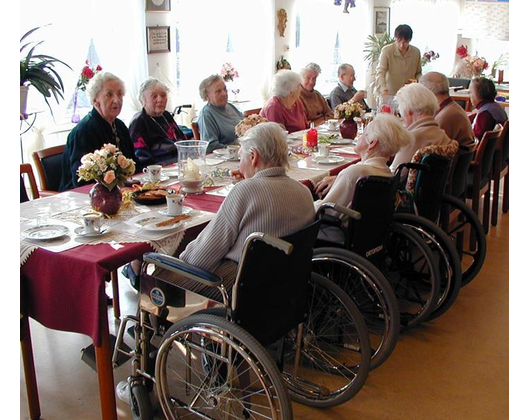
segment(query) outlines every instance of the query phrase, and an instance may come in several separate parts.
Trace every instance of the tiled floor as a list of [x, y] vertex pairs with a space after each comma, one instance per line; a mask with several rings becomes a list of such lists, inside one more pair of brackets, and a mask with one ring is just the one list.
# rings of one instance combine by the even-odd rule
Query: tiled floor
[[[347, 419], [360, 418], [364, 420], [403, 419], [409, 420], [438, 419], [495, 420], [508, 418], [509, 388], [508, 376], [509, 344], [509, 287], [508, 280], [509, 214], [503, 214], [497, 228], [492, 228], [488, 237], [488, 253], [485, 265], [479, 276], [462, 290], [456, 303], [448, 312], [436, 320], [403, 334], [393, 354], [385, 364], [371, 373], [366, 384], [353, 400], [338, 407], [326, 410], [317, 410], [294, 404], [295, 419]], [[49, 330], [32, 320], [31, 327], [42, 413], [42, 419], [92, 420], [100, 418], [97, 376], [81, 359], [81, 350], [92, 342], [87, 336]], [[136, 294], [127, 283], [126, 279], [120, 278], [120, 295], [123, 314], [135, 313]], [[20, 419], [28, 419], [28, 412], [22, 367], [20, 377]], [[128, 376], [131, 367], [128, 363], [115, 370], [115, 383]], [[132, 418], [128, 406], [118, 400], [118, 418], [122, 420]], [[118, 326], [109, 311], [111, 333], [116, 333]]]

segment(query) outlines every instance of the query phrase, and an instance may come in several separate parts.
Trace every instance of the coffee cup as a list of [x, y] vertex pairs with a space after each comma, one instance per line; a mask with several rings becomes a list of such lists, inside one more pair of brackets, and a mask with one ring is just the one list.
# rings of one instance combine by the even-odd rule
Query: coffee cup
[[171, 194], [166, 196], [167, 206], [167, 215], [172, 217], [177, 216], [182, 214], [182, 207], [183, 201], [185, 196], [180, 194]]
[[327, 158], [329, 155], [329, 151], [330, 145], [327, 143], [319, 143], [318, 148], [318, 156], [323, 158]]
[[338, 120], [334, 119], [328, 119], [326, 123], [328, 128], [331, 130], [337, 130], [339, 125], [338, 122]]
[[85, 234], [89, 234], [100, 233], [104, 218], [102, 214], [97, 212], [89, 212], [82, 215], [83, 226]]
[[238, 154], [240, 146], [236, 145], [228, 145], [227, 148], [228, 154], [228, 158], [234, 160], [238, 158]]
[[160, 165], [150, 165], [143, 169], [143, 171], [148, 177], [150, 181], [159, 181], [161, 178], [161, 174], [162, 166]]

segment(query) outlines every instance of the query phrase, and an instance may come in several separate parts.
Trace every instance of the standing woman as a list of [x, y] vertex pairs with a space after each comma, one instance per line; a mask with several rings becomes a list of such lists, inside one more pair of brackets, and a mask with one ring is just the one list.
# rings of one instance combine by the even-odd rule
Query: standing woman
[[406, 25], [399, 25], [395, 30], [394, 36], [395, 42], [384, 47], [381, 52], [378, 65], [376, 71], [376, 87], [379, 94], [386, 95], [395, 95], [400, 88], [406, 84], [419, 80], [422, 74], [421, 61], [421, 55], [419, 49], [409, 44], [412, 38], [413, 32], [410, 26]]
[[150, 77], [142, 83], [139, 89], [138, 97], [143, 106], [142, 110], [134, 116], [130, 124], [129, 129], [130, 134], [134, 147], [140, 170], [149, 165], [154, 164], [166, 164], [177, 161], [177, 151], [175, 143], [179, 140], [186, 140], [187, 138], [180, 129], [170, 113], [166, 110], [169, 88], [158, 79]]
[[78, 181], [77, 170], [81, 163], [81, 158], [85, 155], [99, 149], [105, 144], [110, 143], [116, 145], [125, 157], [136, 160], [134, 150], [127, 126], [117, 117], [121, 112], [125, 90], [124, 82], [116, 76], [109, 72], [99, 72], [92, 78], [87, 86], [86, 93], [93, 108], [76, 126], [69, 134], [62, 159], [62, 176], [59, 191], [65, 191], [86, 184], [86, 181]]

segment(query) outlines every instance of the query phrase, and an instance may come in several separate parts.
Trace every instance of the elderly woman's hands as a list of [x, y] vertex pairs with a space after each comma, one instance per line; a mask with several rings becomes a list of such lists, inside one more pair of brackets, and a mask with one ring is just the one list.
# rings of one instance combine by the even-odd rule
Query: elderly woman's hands
[[327, 176], [317, 183], [316, 187], [315, 192], [320, 198], [322, 198], [327, 195], [327, 194], [336, 180], [337, 176]]

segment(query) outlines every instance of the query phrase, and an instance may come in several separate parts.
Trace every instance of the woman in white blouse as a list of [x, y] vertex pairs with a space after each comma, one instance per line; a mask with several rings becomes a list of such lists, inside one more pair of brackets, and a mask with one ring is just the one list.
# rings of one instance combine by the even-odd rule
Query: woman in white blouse
[[[325, 178], [316, 185], [316, 192], [321, 198], [314, 203], [316, 211], [324, 202], [335, 203], [346, 207], [350, 207], [353, 197], [357, 180], [363, 177], [372, 175], [392, 177], [392, 173], [387, 165], [388, 160], [403, 148], [411, 143], [412, 137], [398, 118], [390, 114], [383, 113], [376, 116], [372, 122], [367, 126], [365, 131], [360, 137], [355, 148], [356, 153], [360, 155], [361, 159], [359, 163], [350, 166], [340, 172], [338, 176], [329, 176]], [[345, 223], [347, 216], [337, 214]]]

